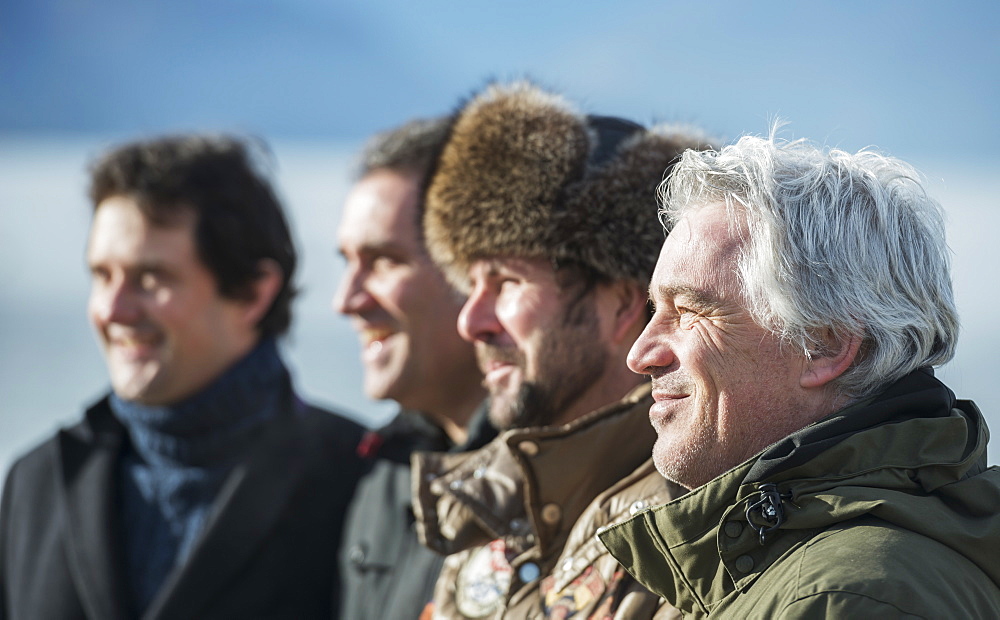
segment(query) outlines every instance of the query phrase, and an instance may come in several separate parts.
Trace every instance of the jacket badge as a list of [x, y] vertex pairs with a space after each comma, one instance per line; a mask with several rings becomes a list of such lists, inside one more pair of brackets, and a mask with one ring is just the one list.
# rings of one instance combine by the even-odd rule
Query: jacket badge
[[459, 572], [456, 582], [456, 604], [459, 612], [468, 618], [482, 618], [493, 614], [507, 595], [512, 581], [513, 570], [506, 555], [506, 545], [502, 539], [498, 539], [475, 551]]
[[604, 595], [621, 581], [624, 571], [620, 570], [614, 576], [611, 584], [606, 584], [600, 573], [592, 565], [587, 567], [583, 573], [564, 588], [558, 592], [553, 590], [554, 576], [547, 577], [541, 584], [540, 589], [544, 599], [546, 617], [561, 620], [573, 617], [582, 610], [597, 607], [588, 618], [602, 618], [611, 615], [606, 608], [610, 608], [612, 602], [611, 597], [606, 597], [597, 606], [594, 601]]

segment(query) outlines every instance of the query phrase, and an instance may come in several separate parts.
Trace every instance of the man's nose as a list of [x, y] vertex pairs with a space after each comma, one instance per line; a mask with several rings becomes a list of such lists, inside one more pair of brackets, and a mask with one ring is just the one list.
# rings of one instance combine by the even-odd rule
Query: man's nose
[[458, 330], [462, 338], [470, 342], [483, 341], [488, 341], [503, 329], [496, 315], [496, 297], [481, 287], [476, 287], [467, 299], [459, 314], [457, 324]]
[[334, 294], [331, 304], [335, 312], [345, 315], [358, 314], [373, 304], [373, 298], [365, 286], [365, 273], [360, 269], [349, 265], [345, 271]]
[[627, 365], [634, 372], [640, 374], [653, 375], [673, 365], [676, 359], [675, 354], [666, 333], [658, 323], [651, 320], [632, 346], [627, 357]]
[[97, 319], [104, 323], [134, 324], [141, 315], [141, 301], [138, 296], [138, 291], [124, 279], [120, 278], [94, 285], [91, 294], [91, 311]]

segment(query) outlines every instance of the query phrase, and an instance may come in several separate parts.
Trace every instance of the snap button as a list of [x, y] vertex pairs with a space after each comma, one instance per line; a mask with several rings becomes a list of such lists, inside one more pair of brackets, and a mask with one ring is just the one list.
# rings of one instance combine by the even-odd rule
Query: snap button
[[540, 569], [536, 563], [527, 562], [519, 567], [518, 572], [518, 576], [523, 583], [529, 583], [534, 581], [540, 577]]
[[365, 548], [361, 543], [352, 545], [349, 551], [349, 559], [354, 565], [359, 565], [363, 563], [366, 557]]
[[645, 509], [647, 505], [645, 501], [641, 500], [637, 500], [630, 506], [629, 511], [630, 515], [634, 515], [641, 511]]
[[752, 558], [748, 555], [742, 555], [737, 558], [735, 562], [735, 568], [739, 571], [743, 573], [748, 573], [753, 570], [754, 566], [754, 562]]
[[558, 523], [561, 518], [561, 508], [557, 505], [553, 503], [550, 503], [543, 506], [541, 513], [542, 520], [549, 525], [554, 525]]
[[486, 472], [486, 466], [480, 466], [474, 471], [473, 476], [476, 479], [482, 479]]
[[743, 530], [743, 526], [740, 522], [736, 521], [728, 521], [724, 527], [724, 531], [727, 536], [731, 538], [738, 538], [741, 534]]
[[522, 441], [518, 446], [519, 450], [523, 453], [528, 456], [533, 456], [537, 455], [539, 451], [539, 447], [537, 443], [530, 441]]
[[573, 569], [574, 563], [574, 559], [571, 557], [564, 560], [561, 566], [561, 570], [565, 571], [569, 571]]

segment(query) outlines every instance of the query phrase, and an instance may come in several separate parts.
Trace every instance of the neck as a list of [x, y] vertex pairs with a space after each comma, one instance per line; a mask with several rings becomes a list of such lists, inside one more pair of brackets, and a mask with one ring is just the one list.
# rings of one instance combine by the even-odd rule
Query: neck
[[568, 423], [605, 406], [615, 403], [625, 397], [628, 393], [645, 380], [643, 376], [631, 372], [624, 363], [618, 364], [609, 364], [607, 370], [601, 378], [589, 386], [558, 418], [553, 421], [553, 425], [560, 425]]
[[463, 444], [468, 440], [468, 428], [472, 415], [485, 397], [485, 391], [481, 386], [472, 384], [471, 388], [440, 399], [439, 404], [420, 409], [419, 411], [443, 430], [455, 446]]
[[288, 376], [273, 341], [267, 339], [199, 393], [180, 402], [169, 405], [155, 406], [121, 399], [113, 394], [110, 401], [113, 413], [128, 429], [134, 448], [148, 462], [165, 462], [198, 465], [225, 460], [236, 454], [262, 424], [278, 415], [290, 389]]

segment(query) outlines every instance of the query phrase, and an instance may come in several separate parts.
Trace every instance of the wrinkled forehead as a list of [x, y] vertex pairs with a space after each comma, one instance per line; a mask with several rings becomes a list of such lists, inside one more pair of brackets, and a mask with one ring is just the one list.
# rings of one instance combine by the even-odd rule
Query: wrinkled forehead
[[740, 212], [729, 209], [723, 203], [710, 203], [686, 211], [677, 221], [664, 243], [654, 271], [652, 290], [662, 286], [712, 289], [715, 294], [739, 294], [738, 277], [738, 261], [745, 244], [745, 220]]
[[744, 246], [747, 233], [747, 220], [742, 208], [738, 206], [729, 206], [721, 202], [713, 202], [689, 208], [681, 215], [665, 241], [665, 245], [676, 245], [683, 246], [686, 252], [696, 255], [706, 254], [715, 256], [719, 259], [726, 258], [735, 258]]

